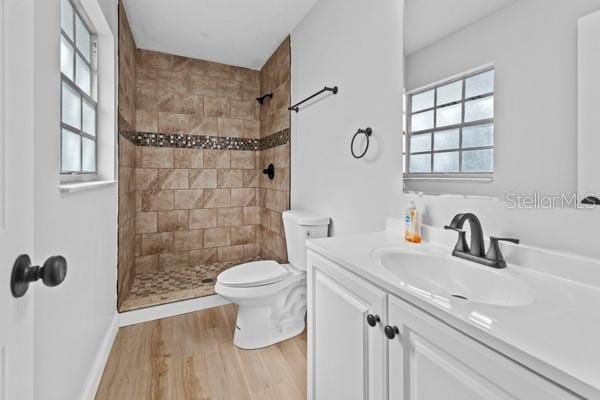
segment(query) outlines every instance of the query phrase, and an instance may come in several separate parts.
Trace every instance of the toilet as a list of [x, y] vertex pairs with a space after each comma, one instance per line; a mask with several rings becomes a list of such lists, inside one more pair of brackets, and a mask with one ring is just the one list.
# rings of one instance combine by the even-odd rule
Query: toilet
[[234, 344], [241, 349], [255, 349], [269, 346], [302, 333], [305, 328], [306, 298], [306, 239], [327, 237], [328, 232], [329, 218], [302, 210], [292, 210], [283, 212], [283, 218], [289, 264], [280, 264], [273, 260], [249, 262], [226, 270], [218, 275], [215, 292], [235, 304], [239, 306], [234, 337]]

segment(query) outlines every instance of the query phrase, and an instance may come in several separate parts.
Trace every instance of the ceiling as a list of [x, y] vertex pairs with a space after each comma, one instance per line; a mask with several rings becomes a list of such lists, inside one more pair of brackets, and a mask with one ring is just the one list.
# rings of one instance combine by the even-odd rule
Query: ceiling
[[406, 0], [405, 17], [405, 51], [407, 55], [413, 53], [474, 22], [487, 16], [512, 3], [517, 0]]
[[125, 0], [124, 3], [136, 43], [139, 48], [158, 51], [255, 69], [260, 69], [278, 46], [314, 5], [319, 0], [144, 0]]

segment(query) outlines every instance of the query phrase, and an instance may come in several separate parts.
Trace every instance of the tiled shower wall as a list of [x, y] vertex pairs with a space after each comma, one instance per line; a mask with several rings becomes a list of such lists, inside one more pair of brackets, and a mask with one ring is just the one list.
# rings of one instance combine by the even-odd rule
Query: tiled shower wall
[[[118, 166], [119, 179], [118, 250], [118, 306], [128, 294], [135, 275], [135, 252], [136, 246], [135, 223], [135, 188], [134, 175], [136, 146], [119, 133], [119, 157]], [[119, 107], [118, 113], [119, 123], [119, 132], [127, 132], [135, 130], [136, 75], [135, 44], [124, 8], [120, 2], [119, 7]]]
[[[193, 148], [141, 147], [141, 164], [136, 169], [136, 188], [138, 200], [136, 218], [136, 232], [141, 247], [136, 262], [136, 271], [177, 268], [226, 261], [234, 261], [257, 257], [260, 253], [257, 237], [261, 211], [257, 205], [258, 171], [258, 153], [252, 150], [228, 150]], [[260, 89], [258, 71], [138, 49], [137, 64], [136, 124], [137, 132], [210, 136], [228, 138], [259, 138], [259, 106], [255, 99]]]
[[[261, 174], [259, 198], [259, 205], [261, 209], [261, 227], [259, 237], [261, 256], [265, 259], [274, 259], [280, 262], [287, 262], [287, 254], [281, 212], [289, 209], [290, 197], [290, 144], [288, 143], [260, 151], [260, 165], [263, 169], [272, 162], [275, 167], [275, 180], [269, 180], [266, 175]], [[291, 57], [289, 36], [278, 48], [265, 64], [260, 72], [260, 78], [261, 94], [273, 93], [273, 98], [265, 100], [260, 109], [260, 137], [265, 138], [290, 129], [290, 113], [288, 109], [290, 102], [290, 65]]]
[[[259, 256], [283, 262], [287, 260], [281, 212], [289, 208], [289, 74], [290, 64], [289, 38], [284, 42], [260, 71], [145, 50], [136, 50], [124, 12], [121, 7], [120, 38], [120, 130], [123, 134], [120, 138], [120, 229], [119, 299], [124, 298], [136, 273], [179, 268], [226, 261], [241, 261]], [[271, 181], [261, 172], [270, 163], [276, 164], [275, 180]], [[260, 107], [255, 98], [272, 91], [275, 95]]]

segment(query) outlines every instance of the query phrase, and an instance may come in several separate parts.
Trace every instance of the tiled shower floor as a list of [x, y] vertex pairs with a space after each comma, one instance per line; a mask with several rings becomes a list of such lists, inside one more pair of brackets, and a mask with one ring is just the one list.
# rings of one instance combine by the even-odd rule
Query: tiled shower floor
[[259, 260], [257, 258], [232, 262], [224, 262], [206, 265], [193, 266], [189, 268], [147, 272], [136, 274], [129, 294], [120, 306], [120, 311], [126, 311], [188, 299], [206, 296], [214, 294], [214, 287], [218, 273], [245, 262]]

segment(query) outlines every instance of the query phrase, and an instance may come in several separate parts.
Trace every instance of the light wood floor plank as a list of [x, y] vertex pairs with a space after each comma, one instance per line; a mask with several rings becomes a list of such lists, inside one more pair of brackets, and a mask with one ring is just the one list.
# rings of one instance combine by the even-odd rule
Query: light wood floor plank
[[260, 350], [241, 350], [232, 343], [237, 309], [232, 305], [220, 307], [123, 328], [119, 330], [99, 387], [96, 400], [253, 400], [271, 399], [284, 400], [306, 399], [306, 333], [286, 341]]

